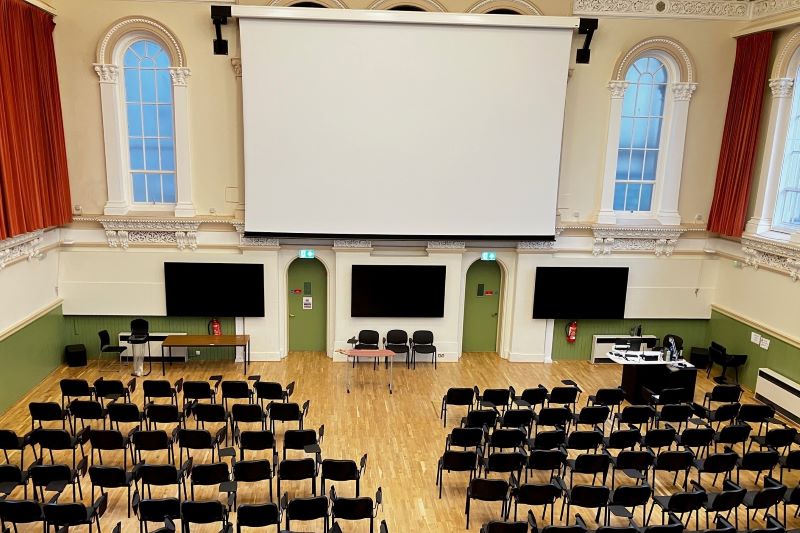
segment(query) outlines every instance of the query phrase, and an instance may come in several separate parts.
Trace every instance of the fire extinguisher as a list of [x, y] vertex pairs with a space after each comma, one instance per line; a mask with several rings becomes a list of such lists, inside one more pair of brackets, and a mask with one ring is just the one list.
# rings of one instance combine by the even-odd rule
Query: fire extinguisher
[[568, 343], [575, 343], [577, 334], [577, 321], [572, 321], [566, 325], [565, 329], [566, 335], [566, 339]]
[[216, 318], [212, 318], [208, 323], [208, 333], [211, 335], [218, 336], [222, 335], [221, 326], [220, 321]]

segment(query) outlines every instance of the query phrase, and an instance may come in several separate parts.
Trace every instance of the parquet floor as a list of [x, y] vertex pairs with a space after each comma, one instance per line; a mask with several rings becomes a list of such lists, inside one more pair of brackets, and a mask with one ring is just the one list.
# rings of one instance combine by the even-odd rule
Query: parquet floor
[[[411, 533], [416, 531], [455, 532], [465, 530], [464, 506], [467, 474], [446, 473], [443, 498], [438, 500], [435, 482], [437, 461], [442, 452], [446, 435], [463, 414], [457, 407], [451, 410], [447, 428], [443, 428], [439, 416], [442, 396], [449, 386], [504, 387], [511, 384], [519, 391], [540, 383], [550, 388], [564, 379], [574, 379], [586, 392], [579, 401], [583, 406], [587, 393], [620, 383], [620, 368], [615, 365], [595, 365], [582, 361], [533, 364], [509, 363], [490, 353], [466, 353], [458, 364], [441, 364], [435, 372], [430, 363], [418, 363], [416, 370], [408, 370], [400, 363], [394, 367], [394, 395], [387, 394], [385, 370], [373, 371], [371, 364], [363, 364], [355, 371], [353, 393], [346, 394], [344, 384], [345, 364], [332, 362], [322, 353], [301, 352], [292, 354], [282, 362], [253, 364], [249, 374], [259, 374], [266, 380], [297, 383], [293, 401], [311, 400], [305, 427], [316, 428], [325, 423], [325, 437], [322, 446], [324, 457], [357, 459], [365, 452], [370, 457], [362, 485], [362, 494], [373, 494], [379, 485], [383, 487], [384, 503], [375, 524], [385, 518], [391, 533]], [[23, 432], [31, 428], [27, 405], [29, 401], [60, 400], [59, 379], [76, 376], [92, 381], [101, 376], [126, 380], [131, 367], [120, 368], [117, 373], [99, 372], [96, 360], [87, 367], [74, 369], [61, 366], [0, 417], [0, 426]], [[205, 379], [214, 374], [222, 374], [228, 379], [242, 379], [241, 366], [230, 363], [207, 363], [174, 364], [168, 371], [168, 379]], [[136, 517], [126, 518], [125, 489], [111, 491], [109, 509], [102, 521], [103, 530], [108, 531], [120, 520], [124, 531], [137, 531]], [[499, 515], [499, 505], [473, 502], [471, 530], [477, 531], [483, 523]], [[263, 483], [258, 491], [245, 487], [240, 488], [239, 503], [262, 501], [269, 497]], [[290, 496], [309, 494], [309, 482], [284, 482]], [[671, 484], [672, 477], [665, 474], [658, 477], [657, 493], [664, 494], [678, 489]], [[713, 385], [702, 372], [698, 378], [696, 401]], [[342, 523], [345, 532], [368, 531], [368, 523]], [[322, 523], [302, 523], [299, 530], [322, 531]], [[88, 475], [83, 481], [83, 501], [91, 501]], [[754, 488], [754, 476], [742, 474], [742, 483], [748, 488]], [[341, 495], [350, 495], [354, 490], [350, 483], [336, 488]], [[798, 474], [790, 472], [783, 480], [790, 486], [797, 484]], [[121, 455], [104, 454], [105, 462], [121, 462]], [[214, 498], [214, 490], [199, 490], [198, 497]], [[583, 510], [581, 514], [590, 524], [594, 524], [592, 511]], [[133, 400], [141, 406], [141, 387], [137, 387]], [[211, 458], [197, 453], [195, 461], [208, 462]], [[800, 520], [791, 519], [791, 511], [789, 527], [798, 527]], [[276, 438], [281, 444], [283, 428], [279, 428]], [[744, 529], [744, 513], [740, 513], [740, 528]], [[752, 395], [747, 392], [743, 401], [752, 401]], [[208, 526], [196, 531], [218, 531]], [[70, 501], [68, 489], [61, 498]], [[653, 516], [657, 522], [661, 515], [656, 511]], [[710, 475], [703, 483], [708, 486], [711, 481]], [[65, 453], [62, 460], [67, 463], [69, 455]], [[560, 507], [557, 503], [556, 522]]]

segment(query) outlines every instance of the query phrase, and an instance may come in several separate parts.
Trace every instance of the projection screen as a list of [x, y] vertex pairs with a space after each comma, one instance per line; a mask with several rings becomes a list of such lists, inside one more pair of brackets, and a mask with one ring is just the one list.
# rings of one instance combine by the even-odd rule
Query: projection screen
[[572, 36], [578, 18], [399, 12], [233, 6], [234, 15], [240, 18], [244, 124], [246, 232], [288, 236], [329, 236], [507, 238], [546, 238], [554, 235], [565, 96]]

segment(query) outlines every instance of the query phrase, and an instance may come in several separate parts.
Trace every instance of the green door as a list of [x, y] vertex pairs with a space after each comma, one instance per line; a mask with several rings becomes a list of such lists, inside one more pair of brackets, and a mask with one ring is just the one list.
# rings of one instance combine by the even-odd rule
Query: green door
[[479, 260], [472, 264], [468, 270], [466, 280], [462, 352], [496, 352], [499, 305], [501, 282], [501, 271], [499, 265], [494, 261], [485, 261]]
[[297, 258], [289, 265], [288, 273], [288, 351], [326, 351], [327, 283], [327, 273], [323, 264], [318, 259], [301, 259]]

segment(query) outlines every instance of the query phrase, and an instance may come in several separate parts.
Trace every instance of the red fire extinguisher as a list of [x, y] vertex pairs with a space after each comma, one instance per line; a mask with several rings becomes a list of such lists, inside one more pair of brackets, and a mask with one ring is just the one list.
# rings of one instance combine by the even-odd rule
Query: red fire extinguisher
[[221, 326], [220, 321], [216, 318], [212, 318], [208, 324], [208, 331], [210, 335], [218, 336], [222, 335]]
[[577, 321], [571, 321], [565, 328], [566, 335], [566, 339], [568, 343], [575, 343], [577, 334]]

